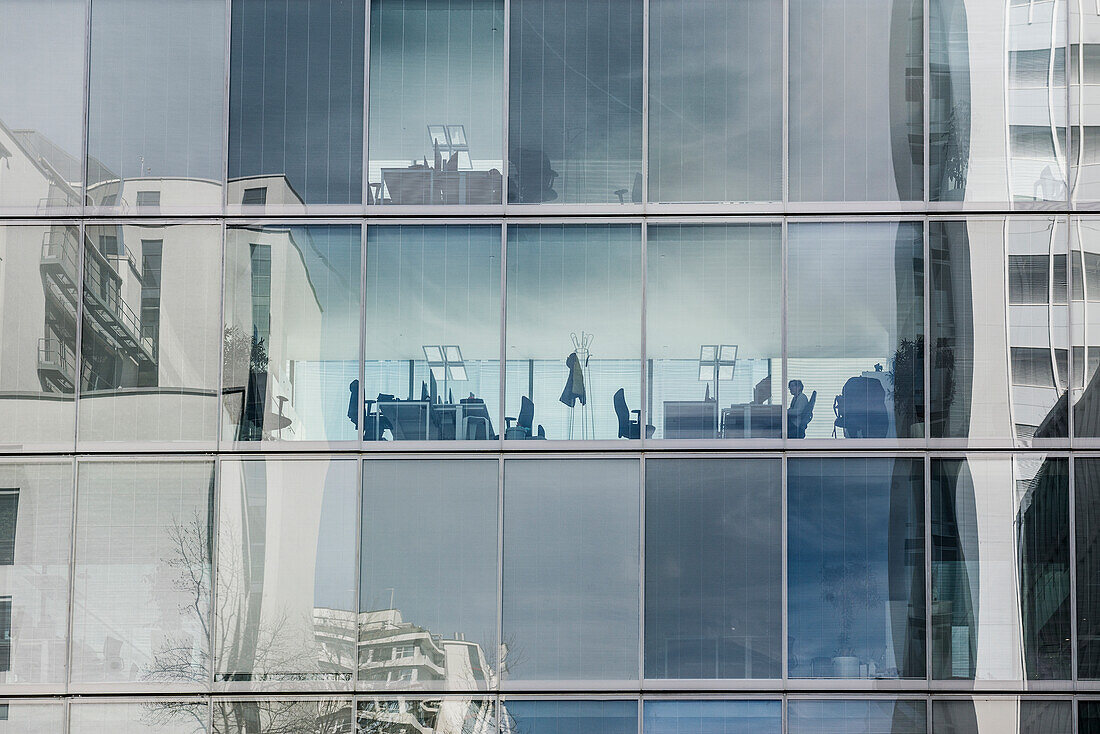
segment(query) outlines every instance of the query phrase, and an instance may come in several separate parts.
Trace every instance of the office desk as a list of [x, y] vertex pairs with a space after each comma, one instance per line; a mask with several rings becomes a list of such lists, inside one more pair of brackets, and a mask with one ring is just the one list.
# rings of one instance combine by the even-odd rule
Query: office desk
[[663, 402], [664, 416], [664, 428], [663, 439], [715, 438], [717, 430], [717, 403], [711, 399], [701, 401], [667, 401]]
[[780, 438], [782, 434], [782, 406], [767, 404], [742, 404], [730, 406], [722, 411], [723, 438]]
[[388, 196], [385, 203], [400, 205], [469, 204], [501, 204], [502, 175], [495, 170], [485, 171], [464, 170], [460, 171], [437, 171], [431, 168], [383, 168], [381, 172], [383, 188]]
[[443, 440], [478, 440], [478, 426], [484, 427], [484, 438], [488, 439], [493, 436], [491, 418], [485, 403], [480, 401], [466, 403], [450, 404], [436, 404], [432, 406], [433, 421], [438, 424], [440, 436]]

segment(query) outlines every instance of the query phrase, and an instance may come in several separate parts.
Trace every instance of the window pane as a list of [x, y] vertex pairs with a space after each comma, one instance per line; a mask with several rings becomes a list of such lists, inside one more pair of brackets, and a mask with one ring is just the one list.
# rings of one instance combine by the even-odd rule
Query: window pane
[[125, 225], [87, 225], [84, 253], [84, 297], [79, 437], [83, 441], [200, 441], [211, 445], [216, 437], [219, 352], [221, 228], [216, 225]]
[[643, 0], [513, 0], [510, 7], [509, 180], [509, 203], [641, 203]]
[[788, 551], [789, 671], [790, 677], [841, 678], [923, 678], [925, 674], [925, 645], [923, 467], [919, 459], [838, 458], [834, 459], [793, 458], [788, 461]]
[[500, 734], [493, 699], [447, 697], [436, 699], [411, 699], [406, 697], [398, 699], [359, 699], [357, 713], [357, 734], [404, 734], [412, 730], [425, 734]]
[[509, 699], [503, 703], [502, 724], [504, 734], [636, 734], [638, 730], [638, 718], [637, 703], [633, 701], [561, 700], [521, 700]]
[[150, 682], [206, 684], [210, 678], [209, 612], [211, 589], [211, 528], [213, 512], [214, 462], [157, 462], [86, 462], [79, 465], [73, 618], [72, 681], [89, 683]]
[[640, 391], [641, 233], [637, 225], [587, 225], [541, 225], [509, 227], [507, 261], [507, 398], [505, 407], [507, 439], [591, 439], [640, 438], [637, 410], [641, 409]]
[[651, 225], [647, 231], [647, 368], [649, 372], [648, 420], [656, 426], [655, 438], [781, 438], [782, 407], [780, 349], [781, 268], [781, 225]]
[[650, 5], [649, 199], [658, 202], [778, 201], [782, 197], [782, 93], [783, 7], [781, 0], [752, 0], [736, 3], [714, 1], [686, 3], [681, 0], [654, 0]]
[[0, 207], [15, 213], [43, 213], [79, 209], [82, 202], [82, 133], [85, 44], [85, 0], [7, 0], [0, 5], [0, 67], [5, 71], [0, 77]]
[[65, 708], [61, 701], [56, 704], [44, 703], [31, 703], [15, 701], [10, 701], [3, 705], [6, 716], [0, 719], [0, 734], [56, 734], [64, 729]]
[[774, 611], [782, 605], [781, 467], [779, 460], [654, 459], [646, 462], [646, 511], [645, 674], [647, 678], [781, 678], [781, 621]]
[[638, 677], [639, 593], [639, 469], [637, 460], [571, 460], [515, 460], [505, 464], [503, 646], [509, 653], [501, 664], [506, 678], [522, 680], [622, 680]]
[[1065, 67], [1066, 2], [1016, 2], [944, 0], [930, 5], [930, 198], [934, 201], [1000, 202], [1061, 201], [1066, 200], [1066, 117], [1067, 107]]
[[1083, 457], [1074, 459], [1075, 481], [1076, 562], [1077, 566], [1076, 574], [1078, 657], [1078, 676], [1082, 679], [1100, 679], [1100, 459]]
[[245, 188], [267, 186], [266, 206], [271, 210], [299, 209], [303, 204], [359, 204], [362, 198], [365, 0], [300, 0], [274, 3], [263, 0], [232, 0], [228, 191], [229, 205], [241, 205]]
[[1071, 334], [1073, 344], [1074, 430], [1076, 435], [1082, 437], [1100, 437], [1100, 405], [1097, 401], [1100, 382], [1097, 378], [1097, 368], [1100, 364], [1100, 340], [1096, 336], [1100, 331], [1100, 247], [1100, 221], [1092, 217], [1075, 217], [1071, 222], [1070, 230], [1072, 273], [1072, 313], [1075, 322]]
[[1100, 730], [1100, 701], [1092, 700], [1080, 700], [1078, 703], [1078, 711], [1079, 713], [1077, 734], [1097, 734]]
[[1072, 703], [1067, 700], [1023, 700], [1010, 697], [997, 699], [951, 700], [933, 700], [932, 707], [933, 731], [945, 734], [1071, 734], [1073, 727]]
[[792, 734], [894, 734], [925, 734], [927, 730], [926, 704], [924, 700], [900, 700], [878, 699], [872, 700], [791, 700], [788, 705], [788, 731]]
[[494, 460], [366, 460], [363, 467], [363, 500], [361, 529], [359, 643], [360, 685], [371, 687], [459, 690], [492, 688], [496, 683], [498, 461]]
[[229, 227], [226, 246], [224, 361], [224, 439], [240, 441], [355, 440], [356, 428], [348, 418], [349, 391], [359, 373], [361, 236], [359, 225], [268, 225]]
[[165, 212], [221, 209], [224, 172], [223, 152], [225, 88], [225, 0], [195, 0], [183, 3], [160, 0], [92, 0], [90, 95], [88, 135], [88, 203], [113, 206], [119, 211], [133, 213], [135, 207]]
[[788, 302], [788, 377], [790, 438], [918, 438], [924, 435], [923, 365], [924, 340], [923, 315], [923, 232], [919, 222], [877, 223], [798, 223], [789, 225]]
[[64, 684], [66, 677], [67, 610], [69, 598], [69, 558], [71, 543], [72, 495], [72, 468], [66, 463], [0, 463], [0, 497], [4, 504], [4, 522], [0, 530], [0, 543], [5, 549], [4, 568], [0, 578], [0, 606], [4, 611], [0, 633], [0, 683], [9, 686], [33, 684]]
[[[1034, 440], [1068, 436], [1066, 406], [1062, 396], [1068, 388], [1066, 347], [1069, 340], [1067, 290], [1058, 265], [1067, 253], [1066, 223], [1055, 218], [1011, 217], [931, 222], [929, 236], [930, 243], [931, 435], [937, 438], [1013, 438], [1018, 446], [1031, 446]], [[1025, 263], [1030, 280], [1045, 284], [1024, 290]]]
[[705, 732], [716, 734], [781, 734], [781, 701], [755, 700], [726, 701], [714, 700], [696, 700], [692, 701], [646, 701], [644, 705], [644, 720], [643, 727], [646, 734], [698, 734]]
[[974, 456], [967, 459], [934, 459], [932, 463], [932, 507], [933, 539], [932, 575], [933, 609], [933, 678], [1012, 681], [1017, 679], [1070, 679], [1070, 641], [1068, 461], [1035, 454], [1011, 458]]
[[0, 226], [0, 395], [0, 442], [18, 450], [35, 447], [63, 450], [73, 448], [74, 416], [73, 394], [76, 377], [76, 336], [79, 277], [79, 232], [76, 225], [59, 225], [45, 226]]
[[213, 702], [213, 734], [324, 734], [350, 732], [353, 726], [354, 711], [351, 699], [293, 700], [222, 700]]
[[182, 701], [150, 700], [142, 703], [84, 703], [71, 705], [69, 734], [98, 734], [109, 731], [115, 734], [204, 734], [209, 731], [207, 721], [209, 710], [205, 703], [191, 703]]
[[215, 641], [217, 652], [216, 680], [227, 681], [293, 680], [297, 681], [350, 680], [353, 674], [355, 643], [355, 531], [357, 468], [355, 460], [259, 460], [226, 460], [222, 462], [218, 538], [217, 583], [218, 613]]
[[366, 416], [363, 433], [365, 440], [438, 440], [495, 439], [499, 430], [501, 229], [498, 225], [409, 226], [371, 226], [367, 227], [366, 354], [365, 386], [362, 392]]
[[368, 203], [417, 205], [452, 204], [500, 204], [502, 200], [504, 0], [472, 0], [459, 4], [441, 0], [371, 0], [370, 154]]
[[791, 201], [919, 201], [923, 199], [923, 4], [918, 0], [790, 0], [790, 92], [789, 193]]

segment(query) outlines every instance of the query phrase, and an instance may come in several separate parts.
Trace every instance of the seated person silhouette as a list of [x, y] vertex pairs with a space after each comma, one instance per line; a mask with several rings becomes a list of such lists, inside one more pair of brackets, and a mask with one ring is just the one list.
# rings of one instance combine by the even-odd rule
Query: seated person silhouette
[[804, 392], [804, 385], [799, 379], [789, 380], [788, 389], [792, 396], [787, 413], [788, 438], [805, 438], [806, 429], [813, 416], [813, 409], [816, 398], [816, 391], [808, 398]]

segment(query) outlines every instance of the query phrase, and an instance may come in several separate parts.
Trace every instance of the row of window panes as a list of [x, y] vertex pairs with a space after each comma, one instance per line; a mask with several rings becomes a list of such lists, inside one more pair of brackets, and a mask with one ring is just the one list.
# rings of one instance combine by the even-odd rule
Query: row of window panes
[[[574, 698], [495, 700], [491, 698], [379, 699], [216, 699], [212, 701], [177, 700], [74, 702], [68, 707], [68, 734], [91, 734], [109, 730], [126, 734], [144, 732], [155, 734], [279, 734], [318, 732], [333, 734], [400, 734], [411, 729], [428, 734], [508, 734], [519, 730], [533, 734], [639, 734], [679, 734], [712, 730], [726, 734], [881, 734], [925, 734], [930, 730], [945, 734], [1093, 734], [1100, 725], [1100, 701], [1085, 699], [993, 697], [883, 698], [788, 698], [785, 726], [781, 699], [684, 699], [610, 700]], [[65, 730], [66, 709], [58, 702], [13, 701], [0, 705], [0, 733], [53, 734]]]
[[71, 601], [69, 605], [73, 469], [69, 462], [1, 463], [3, 562], [3, 685], [64, 685], [67, 666], [71, 690], [159, 686], [229, 690], [293, 686], [414, 690], [492, 690], [526, 682], [601, 681], [603, 686], [638, 686], [640, 642], [646, 679], [780, 679], [784, 674], [782, 639], [787, 636], [786, 675], [792, 679], [831, 679], [853, 684], [900, 679], [990, 682], [1016, 688], [1028, 681], [1073, 679], [1072, 630], [1076, 624], [1078, 679], [1100, 680], [1100, 457], [1075, 459], [1075, 504], [1070, 508], [1070, 459], [1032, 453], [856, 458], [649, 458], [644, 465], [636, 458], [486, 459], [222, 458], [217, 482], [214, 460], [79, 461]]
[[[0, 15], [0, 147], [0, 207], [24, 212], [65, 211], [85, 205], [106, 211], [220, 211], [224, 205], [276, 212], [311, 206], [363, 205], [626, 204], [645, 202], [918, 202], [1026, 204], [1071, 199], [1086, 207], [1100, 199], [1099, 124], [1087, 103], [1100, 69], [1096, 14], [1068, 12], [1065, 0], [1009, 3], [994, 0], [928, 5], [912, 0], [833, 0], [750, 0], [733, 4], [668, 0], [510, 0], [470, 0], [338, 0], [275, 3], [259, 0], [44, 0], [4, 3]], [[646, 7], [648, 11], [648, 90], [643, 69]], [[643, 101], [648, 91], [648, 154], [644, 154]], [[1067, 38], [1071, 51], [1072, 107], [1066, 83]], [[87, 56], [87, 129], [82, 127]], [[785, 66], [788, 116], [784, 119]]]
[[961, 220], [666, 223], [509, 224], [503, 241], [501, 224], [376, 225], [342, 224], [99, 223], [68, 224], [0, 226], [0, 403], [9, 419], [0, 423], [0, 443], [33, 450], [72, 450], [74, 432], [83, 450], [132, 444], [172, 449], [235, 445], [388, 445], [392, 441], [443, 441], [637, 439], [879, 439], [894, 442], [958, 438], [1020, 447], [1064, 445], [1071, 425], [1065, 395], [1073, 394], [1075, 437], [1100, 437], [1100, 223], [1088, 217], [989, 216]]

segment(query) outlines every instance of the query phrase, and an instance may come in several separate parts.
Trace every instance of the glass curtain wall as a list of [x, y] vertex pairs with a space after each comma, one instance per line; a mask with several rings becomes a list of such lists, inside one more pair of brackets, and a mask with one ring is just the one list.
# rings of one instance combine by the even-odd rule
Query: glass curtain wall
[[477, 0], [461, 3], [439, 0], [371, 0], [369, 160], [367, 203], [401, 205], [479, 205], [502, 203], [503, 175], [504, 0]]
[[[500, 401], [500, 302], [502, 242], [500, 225], [396, 226], [367, 226], [366, 278], [366, 362], [363, 390], [353, 389], [364, 401], [363, 439], [367, 441], [450, 440], [489, 440], [498, 438], [501, 430]], [[347, 414], [353, 421], [354, 404]]]

